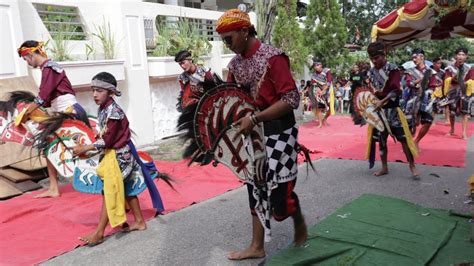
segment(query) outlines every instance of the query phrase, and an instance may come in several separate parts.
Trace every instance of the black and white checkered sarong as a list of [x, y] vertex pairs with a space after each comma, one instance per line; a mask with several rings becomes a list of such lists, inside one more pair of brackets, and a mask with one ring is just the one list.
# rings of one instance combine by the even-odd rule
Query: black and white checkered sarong
[[294, 180], [297, 176], [297, 150], [296, 152], [298, 130], [295, 125], [279, 134], [265, 136], [265, 140], [267, 160], [267, 178], [266, 182], [263, 186], [255, 184], [253, 180], [246, 181], [252, 185], [253, 185], [253, 196], [256, 200], [255, 211], [265, 230], [265, 241], [267, 242], [271, 240], [271, 231], [270, 220], [272, 207], [270, 203], [270, 197], [273, 189], [277, 188], [279, 183], [284, 183]]

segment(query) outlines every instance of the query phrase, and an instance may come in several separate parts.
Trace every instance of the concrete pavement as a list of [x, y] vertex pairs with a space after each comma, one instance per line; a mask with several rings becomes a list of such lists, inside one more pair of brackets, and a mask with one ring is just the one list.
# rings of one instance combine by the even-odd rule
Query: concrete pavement
[[[255, 265], [261, 263], [263, 259], [234, 262], [226, 259], [227, 253], [232, 250], [245, 248], [250, 241], [251, 227], [246, 188], [242, 187], [201, 203], [193, 205], [176, 212], [161, 216], [148, 222], [148, 230], [139, 232], [119, 233], [110, 237], [103, 243], [94, 247], [81, 247], [43, 263], [47, 265]], [[369, 170], [367, 161], [324, 159], [313, 162], [317, 170], [316, 174], [310, 171], [308, 176], [305, 165], [301, 165], [296, 190], [299, 196], [307, 224], [312, 226], [337, 209], [364, 193], [373, 193], [401, 198], [428, 207], [450, 209], [460, 212], [473, 212], [473, 205], [463, 204], [466, 200], [467, 186], [466, 181], [470, 174], [474, 172], [474, 136], [469, 141], [465, 168], [439, 167], [418, 165], [421, 175], [421, 181], [415, 181], [411, 179], [408, 165], [399, 163], [389, 163], [390, 174], [380, 177], [371, 176], [374, 169]], [[280, 223], [272, 221], [272, 242], [265, 244], [268, 256], [275, 254], [291, 243], [293, 234], [292, 221], [289, 219]]]

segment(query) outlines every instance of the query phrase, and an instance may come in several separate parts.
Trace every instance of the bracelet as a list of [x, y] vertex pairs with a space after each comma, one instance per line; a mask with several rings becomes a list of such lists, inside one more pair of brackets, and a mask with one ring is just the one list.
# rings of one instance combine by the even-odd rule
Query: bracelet
[[252, 114], [250, 117], [250, 119], [252, 123], [254, 126], [258, 124], [258, 121], [255, 114]]

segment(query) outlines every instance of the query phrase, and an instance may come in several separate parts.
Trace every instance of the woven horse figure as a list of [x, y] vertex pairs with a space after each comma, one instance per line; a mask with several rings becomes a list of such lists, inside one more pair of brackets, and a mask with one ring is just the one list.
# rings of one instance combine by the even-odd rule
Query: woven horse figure
[[39, 126], [39, 122], [42, 121], [48, 117], [48, 115], [44, 109], [38, 108], [31, 115], [32, 119], [28, 120], [22, 125], [14, 120], [27, 109], [30, 103], [34, 100], [34, 96], [32, 93], [25, 91], [15, 91], [10, 93], [8, 99], [5, 101], [0, 101], [0, 142], [15, 142], [27, 146], [33, 145], [34, 139], [34, 135], [37, 131]]
[[237, 84], [223, 82], [216, 75], [213, 80], [207, 80], [202, 84], [204, 91], [199, 101], [184, 108], [178, 120], [178, 130], [184, 131], [182, 138], [187, 144], [182, 157], [190, 159], [190, 164], [194, 162], [204, 165], [211, 163], [215, 166], [220, 162], [228, 167], [241, 180], [251, 179], [256, 180], [265, 180], [266, 171], [265, 167], [266, 159], [263, 125], [258, 123], [247, 137], [241, 136], [233, 140], [238, 129], [233, 126], [236, 121], [257, 111], [254, 101], [248, 90]]
[[[0, 141], [5, 142], [14, 142], [19, 143], [25, 146], [33, 146], [39, 148], [50, 160], [61, 175], [65, 177], [72, 177], [74, 170], [74, 163], [72, 159], [72, 153], [67, 150], [66, 142], [87, 144], [86, 143], [94, 139], [94, 133], [89, 125], [97, 125], [97, 122], [91, 118], [90, 120], [86, 117], [80, 117], [73, 114], [57, 113], [50, 116], [44, 108], [38, 108], [31, 113], [29, 117], [25, 122], [21, 122], [25, 112], [33, 101], [35, 97], [31, 92], [25, 91], [15, 91], [10, 93], [5, 101], [0, 101]], [[38, 142], [39, 138], [44, 138], [45, 131], [49, 134], [46, 142]], [[50, 131], [49, 128], [59, 129], [64, 121], [65, 123], [63, 128], [57, 132]]]
[[[73, 185], [76, 190], [86, 193], [98, 194], [102, 193], [103, 183], [95, 171], [99, 164], [99, 154], [91, 152], [79, 157], [74, 157], [71, 148], [77, 145], [86, 145], [94, 143], [98, 130], [97, 119], [91, 118], [79, 117], [72, 113], [57, 113], [50, 115], [42, 108], [36, 109], [24, 123], [20, 123], [22, 115], [34, 98], [32, 93], [24, 91], [17, 91], [10, 93], [7, 101], [0, 101], [0, 141], [7, 142], [15, 142], [27, 146], [33, 146], [46, 156], [61, 176], [73, 178]], [[143, 152], [137, 152], [151, 174], [153, 178], [163, 178], [169, 185], [169, 177], [158, 172], [150, 155]], [[137, 171], [126, 186], [130, 186], [135, 194], [141, 193], [146, 187], [143, 175]], [[88, 125], [94, 125], [93, 129]]]
[[354, 113], [352, 115], [355, 124], [363, 125], [366, 121], [368, 123], [381, 132], [388, 130], [390, 134], [391, 134], [387, 119], [384, 114], [384, 113], [379, 110], [376, 110], [376, 103], [379, 102], [378, 98], [374, 95], [373, 91], [366, 87], [359, 87], [355, 89], [352, 101]]

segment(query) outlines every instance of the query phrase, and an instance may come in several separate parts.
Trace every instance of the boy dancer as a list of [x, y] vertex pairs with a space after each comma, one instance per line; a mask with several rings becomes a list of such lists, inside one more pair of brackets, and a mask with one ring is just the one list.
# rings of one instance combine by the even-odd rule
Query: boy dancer
[[[62, 67], [55, 62], [49, 59], [43, 47], [43, 43], [32, 40], [24, 42], [18, 49], [18, 55], [24, 59], [32, 68], [41, 68], [42, 72], [42, 77], [38, 95], [27, 110], [22, 119], [22, 122], [26, 121], [31, 113], [36, 109], [40, 107], [50, 107], [53, 112], [73, 112], [88, 125], [89, 124], [86, 112], [77, 101], [75, 96], [75, 92]], [[35, 196], [35, 198], [52, 197], [59, 197], [60, 193], [58, 185], [58, 174], [51, 162], [47, 159], [47, 166], [50, 183], [50, 187], [47, 191]]]
[[[105, 229], [109, 220], [112, 227], [120, 225], [126, 222], [124, 199], [129, 204], [136, 222], [128, 228], [131, 230], [145, 230], [147, 227], [141, 211], [137, 196], [129, 196], [128, 191], [122, 187], [126, 178], [132, 178], [133, 173], [141, 169], [134, 152], [134, 148], [131, 142], [131, 131], [129, 127], [129, 122], [124, 112], [121, 108], [114, 100], [112, 96], [120, 96], [121, 92], [117, 90], [117, 83], [115, 77], [109, 73], [105, 72], [101, 72], [94, 76], [91, 83], [94, 101], [99, 105], [98, 116], [98, 121], [100, 128], [100, 135], [94, 144], [74, 146], [73, 151], [74, 155], [81, 155], [88, 151], [96, 150], [102, 153], [99, 166], [97, 173], [104, 181], [104, 197], [98, 225], [95, 231], [86, 236], [80, 237], [80, 239], [90, 245], [96, 245], [103, 241]], [[109, 182], [120, 189], [109, 189]], [[114, 210], [112, 206], [116, 206]]]

